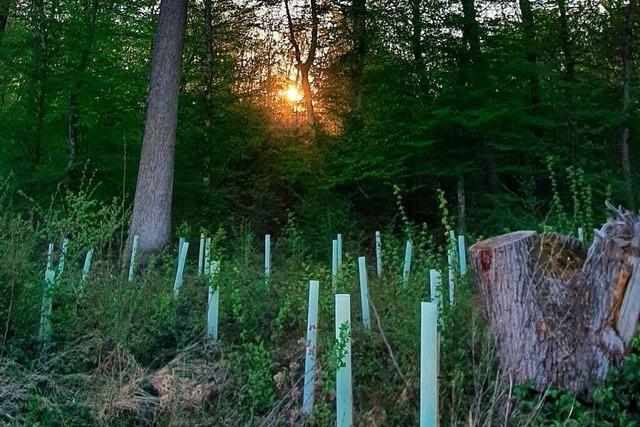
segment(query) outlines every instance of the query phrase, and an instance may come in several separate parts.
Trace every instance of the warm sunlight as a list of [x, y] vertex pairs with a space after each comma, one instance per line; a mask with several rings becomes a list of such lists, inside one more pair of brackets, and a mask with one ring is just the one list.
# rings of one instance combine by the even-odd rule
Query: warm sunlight
[[303, 96], [299, 89], [295, 86], [291, 85], [283, 91], [283, 95], [287, 100], [289, 102], [293, 104], [300, 102], [302, 100]]

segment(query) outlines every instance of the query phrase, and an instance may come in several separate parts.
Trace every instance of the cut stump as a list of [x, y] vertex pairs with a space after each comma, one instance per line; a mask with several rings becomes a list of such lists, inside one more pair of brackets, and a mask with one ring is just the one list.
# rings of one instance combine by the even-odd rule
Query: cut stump
[[557, 234], [540, 234], [534, 231], [520, 231], [491, 238], [477, 243], [469, 248], [476, 281], [496, 344], [503, 375], [518, 385], [530, 380], [536, 389], [542, 390], [551, 385], [565, 387], [576, 393], [590, 391], [603, 380], [610, 365], [619, 363], [637, 329], [640, 310], [640, 270], [638, 264], [640, 249], [640, 216], [614, 209], [615, 215], [599, 230], [594, 230], [595, 235], [593, 243], [586, 253], [583, 244], [577, 239]]

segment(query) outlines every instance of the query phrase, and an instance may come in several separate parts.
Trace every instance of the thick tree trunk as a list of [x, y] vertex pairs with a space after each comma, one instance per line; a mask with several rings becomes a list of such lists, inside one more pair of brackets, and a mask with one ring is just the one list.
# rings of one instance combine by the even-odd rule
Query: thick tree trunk
[[636, 0], [630, 0], [625, 9], [624, 21], [621, 45], [621, 56], [622, 74], [621, 78], [622, 94], [622, 107], [623, 119], [620, 142], [621, 152], [621, 163], [623, 175], [623, 179], [628, 207], [635, 210], [635, 201], [630, 162], [630, 151], [629, 147], [630, 133], [630, 114], [631, 104], [630, 91], [632, 71], [633, 51], [633, 43], [635, 19], [637, 4]]
[[130, 235], [139, 235], [140, 254], [143, 255], [160, 249], [168, 243], [170, 238], [174, 162], [182, 50], [188, 0], [161, 0], [160, 11], [151, 65], [151, 71], [147, 105], [145, 129], [134, 203]]
[[521, 231], [491, 238], [474, 244], [469, 250], [475, 273], [476, 282], [495, 339], [504, 376], [518, 384], [531, 380], [539, 391], [551, 385], [566, 387], [576, 393], [591, 390], [604, 379], [610, 365], [617, 363], [623, 356], [630, 339], [630, 330], [636, 331], [640, 306], [632, 304], [633, 295], [639, 291], [640, 282], [637, 253], [640, 248], [640, 217], [628, 212], [624, 213], [615, 211], [616, 216], [596, 232], [594, 241], [587, 253], [579, 240], [559, 235], [541, 235], [533, 231]]

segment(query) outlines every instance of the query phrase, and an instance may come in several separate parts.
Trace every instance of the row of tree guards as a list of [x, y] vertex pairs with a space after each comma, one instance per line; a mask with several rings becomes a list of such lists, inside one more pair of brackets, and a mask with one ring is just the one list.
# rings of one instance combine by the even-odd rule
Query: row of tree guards
[[[575, 392], [590, 390], [602, 381], [609, 367], [620, 362], [637, 330], [640, 309], [640, 218], [633, 213], [614, 210], [615, 216], [593, 233], [593, 241], [585, 252], [586, 235], [581, 227], [577, 231], [577, 238], [556, 234], [539, 234], [533, 231], [520, 231], [480, 241], [468, 249], [479, 291], [498, 349], [503, 374], [517, 384], [530, 380], [539, 391], [550, 385], [566, 387]], [[447, 298], [451, 307], [455, 301], [455, 277], [465, 275], [467, 270], [467, 254], [464, 236], [455, 237], [451, 232], [447, 257], [447, 286], [443, 286], [441, 273], [435, 269], [429, 271], [429, 299], [421, 303], [420, 364], [420, 426], [438, 426], [439, 307]], [[353, 425], [350, 294], [336, 293], [338, 271], [342, 265], [342, 234], [332, 241], [331, 282], [335, 300], [335, 335], [338, 360], [336, 375], [336, 416], [338, 426]], [[303, 410], [308, 415], [312, 414], [317, 371], [316, 363], [319, 281], [311, 280], [309, 286], [308, 320], [306, 333]], [[211, 343], [218, 342], [219, 282], [220, 262], [211, 259], [211, 239], [201, 235], [198, 259], [198, 275], [207, 277], [208, 283], [207, 335]], [[62, 241], [57, 267], [52, 265], [53, 244], [48, 245], [39, 331], [42, 355], [46, 355], [51, 337], [52, 290], [64, 272], [69, 240]], [[358, 260], [361, 312], [364, 329], [371, 330], [370, 303], [366, 258], [361, 256]], [[178, 247], [178, 261], [173, 291], [178, 298], [182, 283], [189, 243], [181, 237]], [[401, 285], [408, 286], [414, 245], [409, 239], [406, 243]], [[375, 232], [375, 273], [381, 278], [384, 270], [381, 235]], [[271, 235], [265, 235], [264, 281], [268, 286], [271, 274]], [[138, 236], [133, 236], [128, 281], [135, 282], [138, 250]], [[88, 281], [94, 250], [88, 250], [82, 272], [82, 282]]]
[[[430, 289], [430, 301], [421, 303], [420, 422], [421, 426], [436, 426], [438, 421], [437, 408], [438, 345], [437, 338], [438, 302], [444, 293], [440, 272], [431, 268], [429, 277]], [[342, 235], [338, 234], [332, 242], [332, 286], [335, 297], [335, 333], [340, 358], [336, 375], [336, 405], [338, 426], [353, 425], [352, 406], [351, 342], [350, 337], [351, 314], [349, 294], [336, 294], [337, 275], [342, 263]], [[308, 319], [305, 352], [305, 367], [303, 401], [303, 410], [308, 416], [312, 414], [317, 371], [316, 364], [319, 282], [311, 279], [309, 287]], [[206, 277], [208, 281], [207, 336], [212, 345], [218, 342], [219, 294], [219, 282], [220, 262], [211, 258], [211, 238], [201, 234], [198, 256], [197, 275]], [[68, 244], [68, 238], [62, 242], [61, 254], [57, 268], [52, 267], [53, 244], [49, 243], [45, 273], [45, 285], [41, 313], [39, 337], [44, 355], [50, 343], [51, 335], [52, 290], [63, 273]], [[462, 275], [466, 274], [466, 253], [464, 236], [455, 237], [451, 231], [450, 237], [453, 245], [448, 252], [448, 287], [449, 303], [453, 305], [455, 292], [454, 269]], [[366, 258], [361, 256], [358, 261], [362, 321], [365, 329], [371, 329], [368, 281]], [[185, 238], [180, 238], [178, 246], [177, 265], [173, 289], [174, 296], [178, 297], [182, 285], [189, 243]], [[402, 280], [403, 286], [408, 286], [413, 248], [413, 241], [407, 240], [405, 247]], [[264, 274], [265, 284], [269, 284], [271, 273], [271, 236], [267, 233], [264, 240]], [[138, 236], [134, 235], [132, 241], [130, 261], [127, 278], [129, 282], [135, 282], [138, 251]], [[379, 278], [383, 275], [381, 232], [375, 232], [376, 273]], [[83, 283], [88, 280], [93, 256], [93, 248], [86, 253], [82, 274]]]
[[[437, 269], [431, 269], [429, 278], [430, 296], [429, 301], [421, 302], [420, 365], [420, 426], [434, 427], [439, 425], [438, 408], [439, 342], [438, 327], [438, 306], [443, 294], [441, 275]], [[339, 427], [353, 425], [352, 370], [350, 329], [351, 321], [350, 294], [335, 294], [335, 335], [337, 356], [336, 387], [336, 420]], [[303, 399], [303, 411], [308, 415], [312, 414], [317, 371], [316, 363], [319, 281], [311, 280], [309, 284], [308, 319], [307, 327]], [[454, 274], [456, 257], [458, 262], [457, 269], [462, 276], [466, 273], [466, 250], [464, 236], [457, 236], [457, 258], [454, 248], [448, 250], [448, 291], [450, 304], [454, 304]], [[371, 330], [368, 278], [365, 257], [359, 256], [358, 261], [362, 323], [365, 329]], [[339, 233], [332, 243], [332, 288], [335, 293], [338, 270], [342, 264], [342, 237]], [[413, 248], [413, 244], [410, 240], [406, 242], [402, 281], [403, 286], [408, 286]], [[383, 275], [382, 253], [382, 245], [380, 232], [375, 232], [376, 273], [379, 278]], [[455, 236], [451, 234], [451, 241], [456, 242]], [[271, 240], [265, 238], [265, 245]], [[265, 254], [269, 250], [265, 246]]]
[[[430, 269], [429, 280], [430, 300], [421, 303], [420, 364], [420, 425], [427, 427], [439, 425], [438, 408], [439, 341], [438, 328], [438, 306], [443, 294], [441, 274], [437, 269]], [[353, 395], [351, 345], [350, 333], [351, 323], [351, 301], [350, 294], [336, 293], [338, 272], [342, 265], [343, 241], [341, 233], [332, 242], [331, 283], [335, 301], [335, 332], [337, 359], [336, 382], [336, 423], [340, 427], [353, 425]], [[305, 414], [311, 415], [313, 411], [315, 385], [317, 382], [316, 355], [318, 332], [318, 307], [320, 282], [312, 279], [309, 283], [309, 291], [302, 409]], [[455, 270], [461, 275], [466, 274], [467, 267], [465, 238], [462, 234], [456, 238], [452, 231], [450, 235], [451, 244], [448, 253], [448, 288], [449, 304], [454, 305], [455, 283]], [[371, 327], [368, 280], [366, 261], [366, 257], [360, 256], [358, 260], [361, 311], [363, 327], [369, 331]], [[414, 243], [409, 239], [405, 245], [405, 253], [402, 274], [402, 285], [408, 287]], [[383, 272], [381, 232], [376, 231], [375, 239], [376, 275], [382, 278]], [[267, 234], [264, 239], [265, 245], [264, 252], [265, 256], [264, 271], [265, 283], [268, 284], [271, 271], [271, 237]]]

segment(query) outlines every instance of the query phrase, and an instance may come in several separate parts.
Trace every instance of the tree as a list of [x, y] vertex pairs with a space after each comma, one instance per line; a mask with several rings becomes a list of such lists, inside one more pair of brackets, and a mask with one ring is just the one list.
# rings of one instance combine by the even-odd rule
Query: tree
[[79, 61], [74, 70], [74, 75], [75, 79], [72, 84], [68, 102], [68, 123], [67, 127], [68, 133], [68, 159], [65, 174], [68, 183], [71, 179], [71, 176], [76, 164], [76, 157], [78, 146], [78, 130], [80, 123], [79, 99], [84, 81], [84, 76], [86, 69], [89, 64], [91, 52], [95, 37], [99, 0], [91, 0], [85, 16], [85, 28], [86, 38], [83, 44]]
[[33, 90], [34, 90], [33, 103], [33, 107], [35, 114], [35, 127], [29, 152], [30, 165], [33, 170], [37, 168], [40, 162], [43, 152], [43, 139], [48, 77], [49, 72], [48, 35], [48, 25], [44, 0], [34, 0], [33, 5], [33, 17], [35, 32], [35, 61], [36, 61]]
[[531, 104], [534, 110], [537, 108], [540, 102], [540, 84], [538, 74], [536, 69], [537, 63], [535, 25], [533, 13], [531, 4], [529, 0], [519, 0], [519, 4], [521, 13], [521, 18], [523, 41], [525, 49], [525, 58], [529, 65], [529, 71], [528, 69], [529, 79]]
[[637, 10], [637, 0], [630, 0], [624, 10], [624, 21], [622, 30], [621, 47], [621, 61], [622, 71], [621, 76], [622, 98], [622, 108], [623, 120], [620, 140], [621, 156], [621, 162], [626, 199], [629, 209], [635, 209], [635, 202], [631, 170], [629, 142], [630, 138], [630, 115], [631, 103], [630, 90], [632, 74], [632, 67], [634, 43], [634, 34], [635, 18]]
[[562, 51], [564, 67], [563, 79], [565, 88], [564, 89], [567, 107], [566, 110], [566, 120], [567, 134], [568, 162], [572, 165], [576, 165], [575, 119], [573, 109], [573, 100], [572, 85], [574, 81], [575, 63], [574, 55], [570, 37], [566, 0], [558, 0], [559, 18], [559, 30], [560, 46]]
[[213, 43], [212, 12], [212, 0], [204, 0], [204, 19], [205, 65], [204, 73], [205, 103], [204, 111], [205, 119], [204, 142], [203, 175], [203, 194], [209, 189], [210, 182], [211, 144], [212, 103], [213, 81]]
[[142, 256], [162, 248], [169, 242], [171, 226], [171, 212], [173, 188], [173, 176], [182, 52], [188, 0], [161, 0], [160, 11], [152, 57], [144, 136], [135, 195], [130, 235], [139, 235], [140, 252]]
[[[462, 34], [465, 47], [463, 54], [463, 60], [461, 65], [464, 83], [471, 90], [484, 89], [489, 84], [485, 74], [486, 72], [484, 61], [482, 56], [480, 40], [480, 28], [477, 19], [477, 15], [476, 0], [461, 0], [463, 15]], [[489, 191], [494, 192], [497, 188], [498, 184], [498, 180], [492, 148], [490, 143], [485, 135], [479, 135], [479, 159], [483, 166], [485, 173], [485, 182]], [[464, 187], [462, 187], [462, 193], [464, 193]]]
[[4, 32], [8, 19], [9, 12], [10, 6], [10, 0], [0, 0], [0, 35]]
[[296, 63], [296, 67], [300, 73], [302, 85], [305, 107], [309, 124], [312, 125], [315, 123], [315, 117], [313, 101], [313, 94], [310, 83], [310, 72], [314, 62], [318, 45], [318, 28], [319, 24], [318, 11], [316, 0], [311, 0], [311, 37], [308, 50], [307, 58], [303, 61], [300, 45], [296, 38], [294, 26], [290, 8], [289, 0], [284, 0], [287, 21], [289, 32], [289, 39], [294, 51], [294, 55]]
[[351, 81], [351, 112], [357, 114], [361, 107], [362, 103], [362, 95], [363, 77], [367, 47], [366, 18], [366, 0], [353, 0], [351, 6], [352, 34], [353, 32], [352, 50], [351, 73], [350, 77]]
[[422, 39], [423, 26], [422, 11], [422, 4], [423, 0], [410, 0], [411, 14], [411, 49], [415, 66], [415, 70], [419, 84], [420, 90], [420, 96], [426, 96], [427, 89], [426, 88], [425, 63], [424, 58], [424, 49]]

